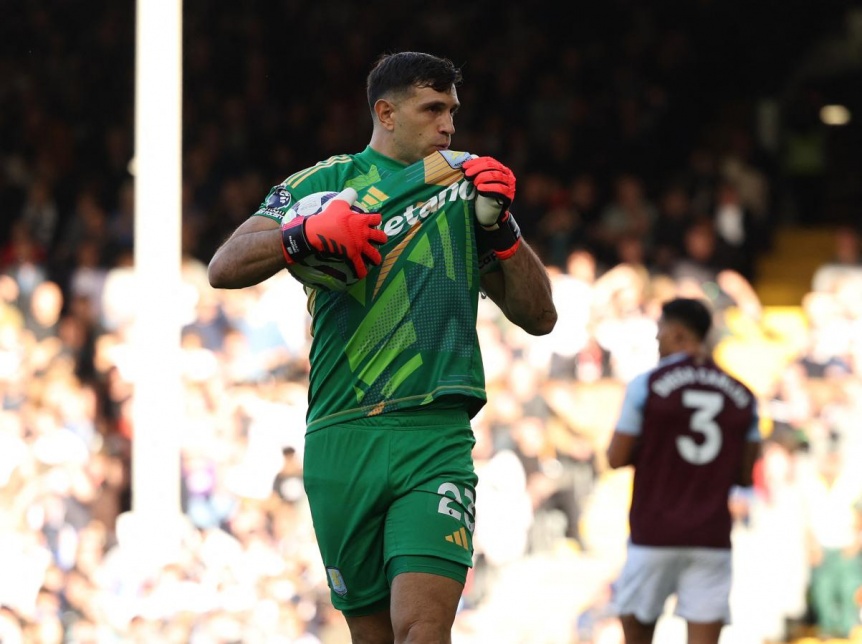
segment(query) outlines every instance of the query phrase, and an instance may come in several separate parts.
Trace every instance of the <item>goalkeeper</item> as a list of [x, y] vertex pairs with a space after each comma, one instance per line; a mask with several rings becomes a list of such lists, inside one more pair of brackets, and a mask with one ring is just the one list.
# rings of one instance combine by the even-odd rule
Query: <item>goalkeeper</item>
[[[252, 286], [313, 256], [346, 261], [360, 279], [345, 290], [306, 287], [312, 320], [308, 409], [304, 458], [304, 483], [334, 606], [345, 615], [354, 642], [448, 642], [472, 557], [476, 476], [472, 459], [474, 438], [469, 421], [486, 402], [484, 374], [476, 329], [479, 296], [482, 290], [512, 322], [534, 336], [550, 333], [557, 319], [546, 269], [520, 233], [512, 208], [516, 185], [515, 175], [497, 159], [450, 150], [462, 71], [448, 60], [417, 51], [381, 55], [367, 77], [367, 95], [373, 126], [369, 145], [360, 153], [337, 155], [294, 173], [270, 190], [257, 212], [237, 228], [212, 257], [207, 270], [212, 287], [233, 289]], [[340, 192], [319, 214], [281, 224], [282, 215], [303, 196], [322, 191]]]

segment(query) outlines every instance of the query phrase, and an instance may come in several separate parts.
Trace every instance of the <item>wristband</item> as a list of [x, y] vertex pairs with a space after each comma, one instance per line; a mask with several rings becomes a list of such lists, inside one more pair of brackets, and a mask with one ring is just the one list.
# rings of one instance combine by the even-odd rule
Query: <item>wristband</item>
[[291, 265], [300, 261], [314, 253], [314, 249], [310, 245], [307, 240], [304, 229], [305, 217], [297, 217], [286, 224], [282, 226], [282, 251], [287, 264]]
[[508, 259], [516, 252], [520, 245], [521, 239], [521, 231], [511, 212], [507, 211], [496, 225], [492, 229], [481, 225], [480, 227], [484, 234], [485, 240], [500, 260], [504, 260]]

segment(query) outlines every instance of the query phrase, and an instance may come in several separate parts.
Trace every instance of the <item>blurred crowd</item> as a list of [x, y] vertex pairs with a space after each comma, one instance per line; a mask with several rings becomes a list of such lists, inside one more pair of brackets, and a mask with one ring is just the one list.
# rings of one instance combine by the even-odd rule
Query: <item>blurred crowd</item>
[[[766, 441], [755, 488], [733, 497], [737, 574], [728, 642], [784, 641], [810, 626], [825, 634], [848, 636], [858, 621], [862, 567], [859, 523], [862, 480], [850, 465], [862, 457], [862, 259], [858, 231], [849, 224], [836, 232], [835, 259], [819, 269], [798, 309], [775, 311], [762, 306], [757, 295], [757, 259], [771, 249], [786, 186], [732, 93], [746, 84], [721, 72], [709, 26], [736, 19], [705, 2], [696, 16], [680, 2], [652, 10], [621, 0], [592, 8], [590, 22], [561, 23], [554, 12], [467, 2], [445, 12], [401, 5], [365, 4], [248, 3], [209, 11], [202, 2], [185, 2], [183, 236], [181, 369], [184, 407], [174, 426], [181, 443], [182, 545], [169, 562], [142, 562], [130, 520], [135, 310], [133, 131], [133, 5], [111, 2], [94, 15], [76, 0], [17, 4], [0, 23], [0, 601], [0, 641], [52, 642], [337, 643], [348, 641], [342, 618], [331, 607], [301, 483], [309, 332], [302, 288], [285, 273], [244, 291], [215, 291], [207, 285], [206, 263], [220, 241], [255, 209], [269, 187], [294, 170], [333, 154], [362, 150], [369, 132], [363, 73], [382, 49], [422, 49], [449, 56], [465, 69], [454, 148], [492, 154], [510, 163], [519, 178], [516, 208], [523, 231], [550, 267], [560, 323], [549, 337], [523, 335], [483, 300], [479, 322], [490, 402], [474, 420], [479, 487], [476, 557], [454, 633], [457, 642], [620, 642], [606, 605], [624, 550], [630, 472], [608, 472], [603, 456], [626, 381], [656, 363], [655, 325], [660, 303], [677, 294], [706, 297], [716, 308], [715, 355], [760, 397]], [[318, 51], [306, 52], [308, 34], [329, 34]], [[473, 33], [501, 33], [476, 48]]]

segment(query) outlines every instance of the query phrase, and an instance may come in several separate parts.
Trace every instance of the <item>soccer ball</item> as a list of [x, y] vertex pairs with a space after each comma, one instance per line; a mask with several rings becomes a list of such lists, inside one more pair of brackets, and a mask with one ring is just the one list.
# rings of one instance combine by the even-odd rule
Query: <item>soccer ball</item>
[[[315, 254], [287, 267], [292, 276], [305, 286], [327, 290], [338, 291], [345, 290], [351, 285], [358, 281], [353, 269], [349, 263], [341, 259], [322, 257]], [[321, 212], [328, 201], [339, 194], [338, 192], [324, 191], [310, 194], [297, 201], [282, 217], [282, 225], [299, 216], [312, 216]], [[359, 212], [365, 212], [354, 204], [353, 209]]]

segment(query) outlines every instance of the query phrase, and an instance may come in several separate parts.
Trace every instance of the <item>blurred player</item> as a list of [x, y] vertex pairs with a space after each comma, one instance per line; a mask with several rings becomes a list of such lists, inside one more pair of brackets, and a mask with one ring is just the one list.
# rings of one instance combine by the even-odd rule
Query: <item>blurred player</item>
[[[217, 288], [245, 288], [315, 253], [351, 262], [359, 280], [345, 291], [308, 288], [313, 338], [310, 354], [309, 402], [303, 467], [306, 492], [334, 606], [344, 613], [354, 642], [369, 644], [400, 642], [447, 643], [472, 559], [476, 476], [472, 456], [474, 438], [469, 420], [487, 400], [476, 326], [480, 288], [499, 306], [507, 318], [531, 334], [550, 333], [557, 317], [545, 268], [522, 238], [509, 209], [515, 194], [515, 175], [498, 160], [450, 150], [462, 72], [448, 60], [416, 51], [382, 56], [367, 78], [367, 97], [374, 125], [369, 146], [358, 154], [337, 155], [294, 174], [272, 189], [259, 210], [220, 247], [209, 264], [210, 283]], [[296, 200], [318, 191], [339, 191], [321, 213], [281, 223], [282, 216]], [[350, 209], [355, 198], [373, 215]]]
[[619, 418], [607, 454], [610, 467], [635, 466], [629, 521], [630, 531], [627, 559], [614, 588], [613, 607], [621, 620], [627, 644], [649, 644], [669, 595], [676, 594], [675, 613], [687, 622], [689, 644], [717, 644], [723, 625], [730, 621], [728, 598], [731, 584], [731, 519], [728, 502], [732, 486], [751, 486], [753, 467], [759, 453], [760, 439], [756, 401], [750, 390], [712, 361], [706, 343], [712, 320], [710, 309], [698, 299], [677, 298], [663, 304], [657, 335], [660, 360], [657, 367], [633, 379], [628, 386]]

